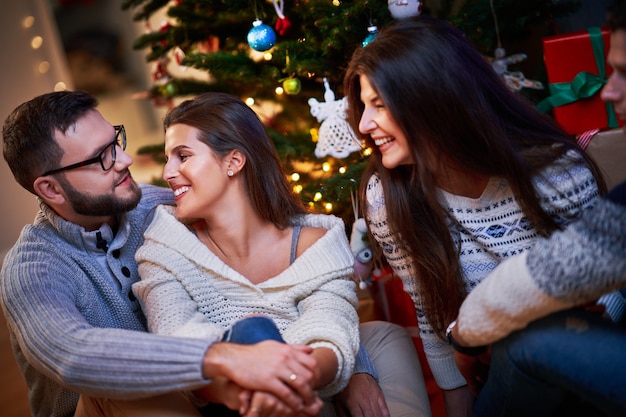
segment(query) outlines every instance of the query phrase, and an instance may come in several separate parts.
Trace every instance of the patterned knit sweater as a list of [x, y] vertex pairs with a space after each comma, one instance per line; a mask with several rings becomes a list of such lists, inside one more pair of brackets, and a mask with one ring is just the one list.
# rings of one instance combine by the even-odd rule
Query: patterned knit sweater
[[351, 278], [353, 270], [353, 258], [348, 242], [343, 222], [334, 216], [309, 215], [294, 220], [294, 224], [325, 228], [328, 232], [296, 259], [292, 265], [278, 275], [256, 285], [227, 265], [198, 240], [194, 233], [175, 218], [172, 207], [159, 207], [151, 224], [146, 231], [144, 244], [136, 254], [141, 280], [133, 286], [146, 314], [150, 331], [162, 334], [193, 337], [214, 341], [220, 340], [226, 329], [237, 320], [252, 314], [264, 315], [274, 319], [286, 343], [331, 348], [337, 356], [338, 370], [333, 382], [319, 390], [320, 397], [326, 398], [338, 392], [346, 386], [354, 366], [354, 358], [359, 346], [358, 316], [356, 312], [357, 300], [354, 283]]
[[[532, 246], [537, 237], [537, 233], [524, 215], [511, 189], [503, 178], [493, 177], [480, 197], [475, 199], [458, 196], [440, 190], [439, 200], [441, 204], [459, 223], [460, 227], [451, 227], [451, 235], [460, 248], [460, 262], [468, 293], [505, 258], [522, 253]], [[365, 215], [374, 238], [383, 249], [387, 260], [394, 271], [403, 281], [405, 291], [410, 295], [416, 308], [420, 333], [429, 365], [438, 384], [443, 389], [452, 389], [465, 385], [465, 381], [455, 365], [452, 350], [446, 341], [436, 336], [423, 311], [418, 290], [420, 277], [415, 275], [411, 261], [405, 250], [398, 246], [396, 236], [390, 232], [382, 187], [378, 177], [374, 174], [367, 183]], [[591, 173], [573, 153], [569, 155], [577, 162], [571, 163], [572, 159], [565, 157], [536, 177], [533, 181], [542, 205], [559, 224], [568, 224], [584, 210], [592, 205], [598, 196], [597, 186]]]
[[512, 332], [526, 327], [530, 322], [560, 310], [594, 301], [602, 295], [616, 289], [626, 288], [626, 181], [605, 198], [599, 200], [595, 207], [585, 212], [580, 219], [562, 231], [556, 232], [549, 238], [539, 240], [533, 248], [519, 256], [512, 257], [504, 261], [470, 293], [462, 305], [457, 322], [459, 332], [464, 341], [473, 346], [486, 345], [503, 338]]
[[[64, 220], [42, 202], [34, 224], [25, 227], [15, 245], [5, 257], [0, 278], [0, 297], [10, 334], [12, 346], [17, 362], [29, 388], [30, 407], [33, 416], [73, 416], [78, 399], [78, 393], [115, 398], [141, 398], [176, 390], [194, 389], [208, 382], [202, 377], [201, 362], [209, 345], [208, 341], [160, 336], [147, 333], [141, 307], [131, 292], [131, 285], [139, 279], [134, 256], [136, 249], [142, 242], [145, 223], [155, 206], [173, 201], [172, 190], [151, 186], [142, 186], [143, 196], [139, 206], [122, 217], [120, 227], [106, 254], [96, 247], [95, 232], [87, 232], [81, 227]], [[109, 227], [100, 228], [105, 238], [113, 236]], [[105, 258], [101, 263], [97, 259], [98, 255]]]

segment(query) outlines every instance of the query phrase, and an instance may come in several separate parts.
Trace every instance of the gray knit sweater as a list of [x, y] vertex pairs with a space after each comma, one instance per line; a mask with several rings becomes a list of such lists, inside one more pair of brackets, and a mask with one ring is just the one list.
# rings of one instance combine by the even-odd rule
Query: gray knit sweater
[[[608, 198], [601, 199], [594, 208], [584, 213], [581, 219], [560, 232], [556, 232], [549, 238], [539, 240], [533, 248], [521, 255], [505, 260], [471, 292], [462, 305], [457, 322], [459, 332], [464, 341], [473, 346], [490, 344], [517, 330], [524, 328], [532, 321], [557, 311], [594, 301], [603, 294], [612, 290], [626, 288], [626, 202], [611, 198], [615, 193], [611, 193]], [[623, 196], [626, 183], [621, 186]]]
[[320, 397], [327, 398], [337, 393], [346, 386], [351, 376], [359, 343], [358, 318], [356, 308], [358, 301], [352, 276], [354, 260], [349, 246], [343, 222], [337, 217], [326, 215], [307, 215], [292, 219], [294, 224], [324, 228], [327, 232], [298, 257], [290, 266], [279, 274], [259, 284], [254, 284], [220, 259], [198, 240], [194, 233], [176, 219], [170, 207], [159, 207], [153, 220], [145, 235], [145, 244], [136, 252], [141, 280], [132, 287], [141, 301], [147, 316], [150, 332], [200, 338], [207, 340], [220, 340], [225, 330], [235, 322], [249, 315], [263, 315], [273, 319], [287, 343], [329, 348], [337, 355], [338, 367], [334, 380], [319, 391]]
[[[172, 194], [169, 189], [142, 185], [143, 195], [140, 205], [122, 218], [120, 227], [106, 254], [95, 246], [95, 234], [63, 219], [42, 202], [34, 224], [25, 227], [15, 245], [5, 257], [0, 278], [0, 299], [6, 318], [16, 359], [28, 386], [32, 416], [73, 416], [79, 393], [116, 398], [136, 398], [150, 396], [168, 391], [193, 389], [207, 382], [201, 375], [201, 361], [209, 345], [208, 341], [154, 335], [146, 332], [145, 319], [138, 303], [131, 291], [131, 285], [139, 280], [134, 254], [143, 240], [143, 232], [153, 210], [158, 204], [172, 202]], [[101, 231], [106, 237], [113, 238], [110, 228], [102, 227]], [[110, 271], [103, 269], [106, 263]]]

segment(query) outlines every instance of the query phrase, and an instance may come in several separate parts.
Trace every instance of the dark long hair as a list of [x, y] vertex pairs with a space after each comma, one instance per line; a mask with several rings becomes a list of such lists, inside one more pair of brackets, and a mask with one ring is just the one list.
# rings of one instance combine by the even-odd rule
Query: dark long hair
[[[449, 230], [449, 223], [456, 221], [443, 210], [437, 199], [435, 172], [441, 169], [434, 161], [448, 160], [477, 174], [503, 177], [508, 181], [524, 212], [540, 235], [546, 236], [559, 227], [541, 207], [532, 182], [532, 177], [571, 149], [577, 150], [588, 163], [602, 191], [606, 188], [595, 165], [579, 148], [574, 141], [549, 118], [509, 90], [489, 64], [457, 29], [446, 23], [426, 16], [397, 20], [382, 30], [373, 41], [355, 52], [348, 66], [344, 82], [344, 93], [348, 97], [349, 119], [355, 131], [365, 107], [360, 99], [360, 75], [365, 75], [408, 141], [415, 164], [386, 169], [382, 164], [382, 156], [368, 134], [363, 138], [374, 151], [361, 183], [361, 207], [366, 207], [365, 190], [369, 177], [375, 173], [380, 176], [385, 197], [388, 222], [399, 243], [412, 257], [426, 315], [437, 334], [443, 335], [445, 327], [455, 317], [466, 292], [461, 270], [458, 251]], [[380, 256], [380, 248], [373, 244]]]
[[616, 0], [607, 8], [606, 21], [606, 26], [613, 32], [619, 29], [626, 30], [626, 1], [622, 0]]
[[48, 170], [58, 168], [64, 152], [57, 142], [55, 136], [57, 132], [64, 133], [88, 112], [95, 109], [98, 103], [96, 99], [88, 93], [76, 91], [61, 91], [42, 94], [16, 107], [6, 119], [3, 126], [3, 154], [17, 182], [28, 191], [35, 194], [33, 186], [34, 180]]
[[299, 198], [293, 193], [283, 172], [277, 152], [256, 113], [237, 97], [225, 93], [209, 92], [200, 95], [194, 99], [185, 101], [168, 113], [164, 121], [164, 130], [175, 124], [184, 124], [194, 127], [200, 131], [198, 139], [207, 144], [218, 157], [223, 158], [234, 149], [238, 150], [246, 156], [246, 163], [242, 171], [249, 197], [253, 206], [262, 218], [271, 222], [281, 229], [287, 227], [291, 218], [296, 215], [305, 214], [305, 209]]

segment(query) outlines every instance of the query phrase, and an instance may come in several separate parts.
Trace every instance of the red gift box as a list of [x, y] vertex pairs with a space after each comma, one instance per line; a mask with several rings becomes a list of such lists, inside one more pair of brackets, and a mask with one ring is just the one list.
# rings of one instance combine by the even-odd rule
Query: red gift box
[[[602, 87], [612, 72], [611, 67], [606, 64], [606, 58], [608, 53], [610, 33], [608, 29], [591, 28], [587, 30], [573, 32], [563, 35], [550, 36], [543, 39], [544, 57], [551, 96], [537, 106], [541, 109], [546, 111], [552, 108], [553, 116], [565, 131], [571, 134], [579, 134], [592, 129], [602, 129], [618, 127], [612, 105], [607, 105], [601, 100], [600, 93]], [[570, 104], [562, 104], [563, 95], [577, 97]], [[589, 96], [585, 98], [585, 90]], [[592, 41], [594, 34], [596, 39]], [[564, 93], [563, 89], [569, 90]]]

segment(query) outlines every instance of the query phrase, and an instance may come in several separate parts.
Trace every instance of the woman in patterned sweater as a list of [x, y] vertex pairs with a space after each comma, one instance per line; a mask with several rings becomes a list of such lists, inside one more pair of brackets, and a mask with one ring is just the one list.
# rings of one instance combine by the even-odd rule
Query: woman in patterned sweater
[[606, 189], [597, 168], [569, 137], [550, 120], [507, 89], [493, 69], [458, 30], [443, 22], [424, 16], [397, 21], [380, 32], [372, 42], [356, 51], [347, 69], [344, 86], [349, 105], [349, 118], [373, 152], [362, 182], [362, 205], [371, 235], [377, 244], [379, 257], [383, 256], [403, 282], [416, 307], [421, 336], [428, 361], [437, 382], [444, 391], [447, 414], [451, 416], [470, 415], [474, 399], [454, 362], [453, 352], [445, 337], [446, 327], [453, 321], [466, 294], [505, 258], [527, 251], [538, 236], [547, 236], [579, 216]]

